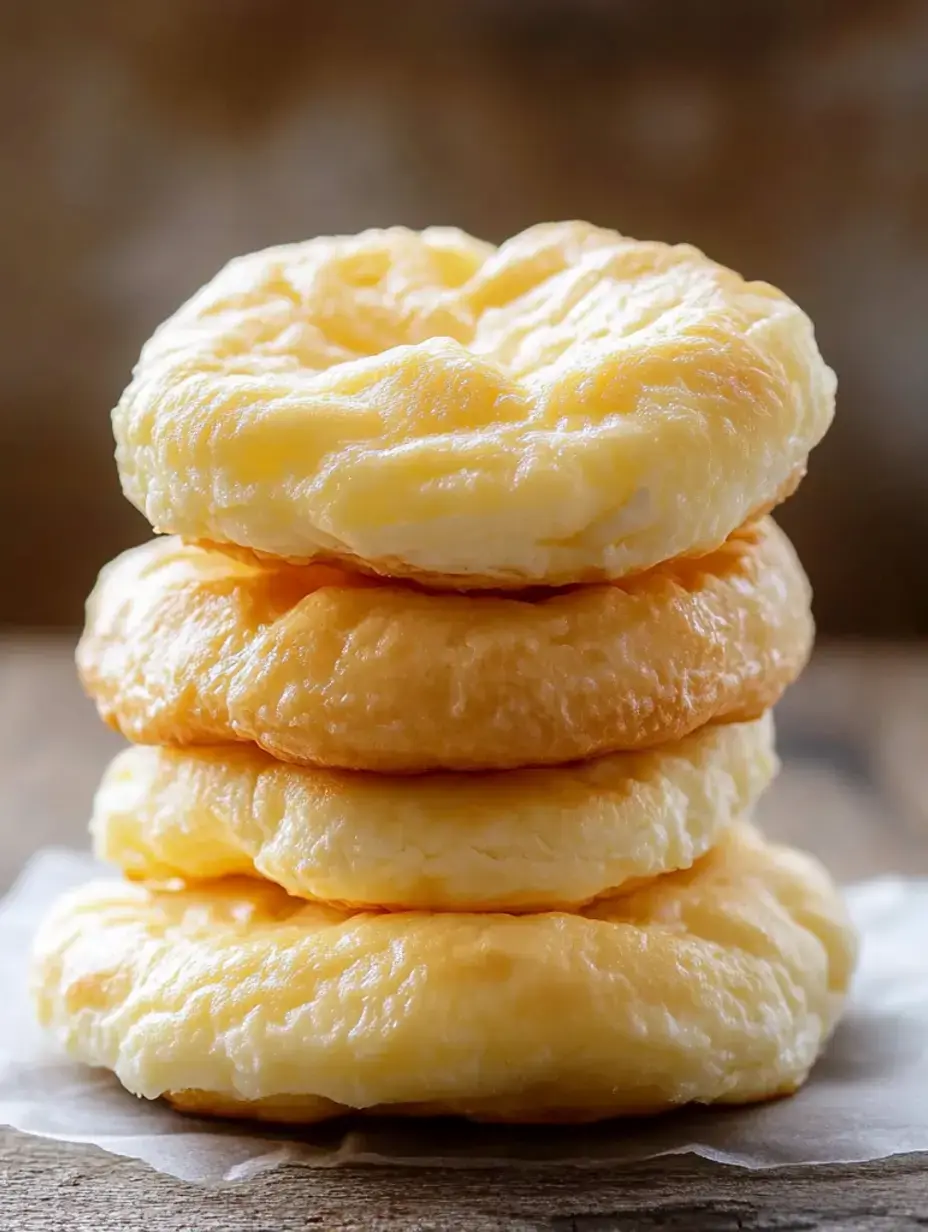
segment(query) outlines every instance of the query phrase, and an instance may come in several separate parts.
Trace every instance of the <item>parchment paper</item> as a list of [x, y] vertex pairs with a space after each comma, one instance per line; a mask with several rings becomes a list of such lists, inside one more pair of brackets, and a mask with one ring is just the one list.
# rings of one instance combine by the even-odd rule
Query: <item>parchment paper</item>
[[691, 1152], [718, 1161], [755, 1169], [790, 1164], [862, 1161], [928, 1149], [928, 880], [884, 878], [849, 888], [848, 900], [865, 943], [850, 1010], [807, 1086], [797, 1096], [751, 1109], [687, 1111], [639, 1122], [614, 1122], [598, 1126], [526, 1129], [476, 1126], [450, 1121], [342, 1122], [307, 1132], [279, 1131], [191, 1119], [127, 1094], [109, 1074], [74, 1065], [51, 1051], [34, 1022], [23, 984], [30, 938], [42, 913], [59, 892], [92, 876], [113, 875], [77, 853], [51, 849], [36, 856], [0, 907], [0, 1122], [29, 1133], [64, 1142], [90, 1143], [188, 1181], [207, 1183], [245, 1179], [289, 1161], [316, 1166], [363, 1163], [457, 1166], [543, 1166], [552, 1164], [600, 1167], [662, 1155]]

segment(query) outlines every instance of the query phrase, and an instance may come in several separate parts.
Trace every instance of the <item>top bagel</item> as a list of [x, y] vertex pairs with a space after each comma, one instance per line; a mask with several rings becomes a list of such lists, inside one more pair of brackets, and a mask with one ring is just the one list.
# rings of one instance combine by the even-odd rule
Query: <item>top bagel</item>
[[762, 282], [747, 282], [691, 247], [636, 241], [579, 221], [535, 226], [495, 248], [452, 228], [379, 230], [279, 247], [233, 260], [160, 328], [148, 342], [113, 416], [122, 489], [158, 530], [300, 561], [331, 559], [377, 573], [464, 589], [571, 583], [619, 577], [677, 556], [711, 551], [751, 516], [770, 508], [793, 489], [833, 415], [835, 379], [818, 352], [809, 318], [785, 294]]

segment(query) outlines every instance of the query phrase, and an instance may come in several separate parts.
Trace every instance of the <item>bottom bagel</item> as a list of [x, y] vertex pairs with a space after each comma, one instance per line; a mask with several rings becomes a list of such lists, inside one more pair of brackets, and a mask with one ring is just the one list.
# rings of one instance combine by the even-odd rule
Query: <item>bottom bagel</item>
[[838, 893], [823, 869], [809, 857], [767, 843], [743, 822], [726, 831], [717, 847], [686, 872], [669, 874], [573, 914], [505, 915], [349, 912], [292, 898], [270, 883], [233, 879], [196, 890], [155, 891], [117, 881], [88, 884], [61, 899], [36, 937], [31, 978], [38, 1017], [74, 1059], [113, 1070], [129, 1091], [201, 1114], [312, 1122], [354, 1111], [418, 1115], [449, 1114], [512, 1122], [582, 1121], [655, 1112], [694, 1101], [740, 1103], [792, 1092], [803, 1082], [837, 1019], [854, 963], [856, 944]]

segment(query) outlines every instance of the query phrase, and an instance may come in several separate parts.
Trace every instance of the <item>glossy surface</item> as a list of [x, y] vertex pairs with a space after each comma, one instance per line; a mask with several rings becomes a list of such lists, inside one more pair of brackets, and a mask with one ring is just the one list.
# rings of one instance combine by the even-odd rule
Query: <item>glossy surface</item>
[[645, 1112], [692, 1101], [745, 1102], [791, 1091], [804, 1080], [839, 1012], [854, 962], [855, 944], [839, 895], [823, 869], [808, 856], [766, 844], [749, 826], [736, 826], [691, 870], [656, 879], [629, 895], [605, 900], [577, 915], [352, 914], [293, 898], [267, 883], [230, 880], [198, 891], [158, 892], [116, 882], [84, 886], [59, 902], [36, 940], [32, 980], [39, 1018], [72, 1057], [114, 1070], [127, 1089], [150, 1098], [169, 1092], [209, 1092], [221, 1113], [240, 1101], [284, 1101], [308, 1120], [333, 1115], [342, 1107], [440, 1111], [514, 1120], [581, 1119]]
[[278, 557], [353, 561], [372, 571], [468, 589], [617, 578], [682, 554], [713, 550], [749, 517], [769, 508], [794, 486], [833, 415], [835, 377], [821, 359], [808, 317], [780, 291], [722, 268], [693, 248], [635, 241], [582, 222], [537, 225], [496, 249], [453, 229], [369, 231], [354, 237], [321, 238], [238, 258], [156, 331], [112, 417], [123, 489], [157, 530], [249, 547]]
[[705, 727], [683, 740], [646, 753], [626, 753], [552, 769], [464, 775], [428, 775], [402, 778], [286, 766], [253, 748], [224, 748], [196, 750], [133, 747], [120, 754], [108, 769], [96, 797], [92, 827], [96, 853], [137, 880], [199, 879], [237, 874], [266, 877], [296, 896], [362, 907], [524, 911], [579, 906], [632, 880], [691, 866], [741, 814], [751, 809], [776, 772], [770, 716], [748, 724]]
[[813, 634], [808, 583], [786, 537], [768, 519], [737, 534], [712, 556], [668, 565], [625, 582], [516, 597], [424, 593], [415, 587], [382, 583], [330, 567], [298, 567], [234, 558], [164, 538], [127, 553], [105, 568], [88, 605], [86, 629], [77, 653], [81, 677], [105, 720], [135, 742], [190, 745], [248, 740], [287, 761], [379, 771], [472, 770], [555, 764], [622, 749], [646, 747], [681, 737], [715, 719], [752, 719], [774, 704], [805, 664]]

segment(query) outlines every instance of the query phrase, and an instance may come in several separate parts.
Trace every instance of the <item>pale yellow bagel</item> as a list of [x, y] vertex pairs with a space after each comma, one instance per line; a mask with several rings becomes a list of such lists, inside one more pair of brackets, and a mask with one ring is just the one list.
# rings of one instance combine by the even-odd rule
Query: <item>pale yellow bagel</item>
[[691, 866], [736, 818], [751, 809], [777, 769], [770, 716], [747, 724], [704, 727], [682, 741], [647, 752], [618, 754], [558, 768], [467, 775], [439, 774], [403, 778], [288, 766], [253, 748], [213, 748], [193, 751], [139, 746], [122, 751], [107, 771], [96, 797], [91, 828], [97, 854], [134, 879], [163, 882], [179, 877], [187, 881], [231, 875], [264, 876], [296, 896], [358, 908], [529, 911], [578, 907], [631, 881]]
[[268, 882], [230, 879], [199, 891], [157, 891], [121, 882], [96, 882], [69, 894], [57, 905], [35, 942], [32, 985], [40, 1020], [74, 1059], [113, 1070], [128, 1090], [150, 1099], [171, 1092], [177, 1104], [217, 1113], [319, 1119], [350, 1109], [465, 1115], [508, 1120], [590, 1119], [653, 1111], [693, 1101], [739, 1103], [791, 1092], [804, 1080], [839, 1014], [855, 958], [855, 941], [839, 896], [822, 867], [805, 855], [767, 844], [747, 825], [727, 829], [716, 848], [688, 871], [652, 880], [631, 894], [601, 901], [581, 914], [499, 915], [404, 913], [354, 914], [292, 898]]
[[87, 626], [76, 656], [83, 681], [105, 720], [135, 742], [190, 745], [252, 740], [282, 760], [387, 772], [445, 769], [497, 769], [550, 764], [677, 739], [714, 719], [752, 719], [772, 705], [805, 664], [812, 638], [808, 584], [788, 540], [769, 520], [739, 533], [711, 557], [669, 565], [627, 581], [538, 596], [426, 594], [411, 586], [380, 583], [324, 566], [304, 568], [239, 559], [165, 538], [125, 554], [105, 569], [88, 603]]
[[464, 589], [571, 583], [624, 576], [680, 555], [708, 552], [794, 486], [833, 415], [835, 380], [819, 354], [809, 318], [779, 290], [722, 268], [692, 247], [640, 242], [577, 221], [535, 226], [496, 249], [453, 229], [371, 231], [271, 249], [234, 260], [160, 328], [147, 344], [113, 418], [122, 488], [157, 530], [244, 547], [288, 559], [351, 562], [378, 573]]

